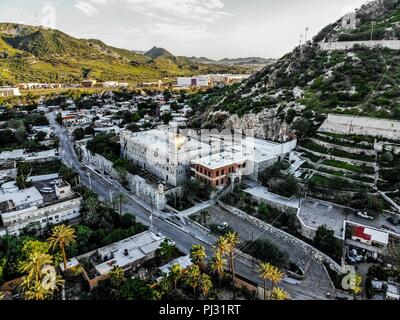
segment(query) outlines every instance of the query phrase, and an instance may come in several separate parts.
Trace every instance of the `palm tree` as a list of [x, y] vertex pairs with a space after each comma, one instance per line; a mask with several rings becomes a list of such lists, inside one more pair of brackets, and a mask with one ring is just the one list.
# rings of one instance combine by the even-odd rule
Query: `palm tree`
[[233, 293], [233, 298], [235, 301], [236, 297], [236, 290], [235, 279], [234, 260], [234, 256], [235, 250], [238, 245], [240, 241], [238, 234], [234, 232], [230, 232], [225, 235], [228, 247], [228, 252], [230, 259], [230, 267], [232, 275]]
[[282, 301], [285, 300], [289, 300], [290, 298], [289, 294], [282, 289], [277, 287], [273, 289], [272, 294], [272, 299], [274, 300], [278, 300]]
[[204, 273], [201, 275], [200, 282], [200, 289], [203, 295], [204, 300], [205, 300], [210, 290], [212, 289], [213, 285], [210, 276]]
[[35, 252], [30, 255], [29, 254], [28, 260], [21, 262], [20, 269], [21, 273], [27, 273], [27, 274], [26, 278], [30, 281], [32, 281], [39, 282], [43, 268], [47, 265], [52, 265], [53, 261], [52, 257], [48, 254], [37, 252]]
[[226, 238], [222, 236], [220, 237], [219, 237], [215, 244], [216, 250], [217, 251], [223, 256], [223, 255], [228, 254], [229, 248], [229, 246]]
[[200, 245], [193, 245], [190, 251], [190, 256], [192, 263], [196, 265], [201, 266], [202, 262], [207, 258], [204, 246]]
[[219, 288], [221, 288], [221, 281], [223, 276], [226, 269], [227, 261], [223, 258], [223, 254], [218, 250], [215, 251], [214, 256], [210, 266], [210, 268], [212, 272], [217, 274], [218, 276], [219, 284]]
[[267, 280], [270, 280], [274, 267], [269, 263], [262, 262], [261, 264], [260, 262], [260, 277], [263, 279], [264, 283], [264, 300], [266, 300], [266, 290], [267, 292], [266, 286]]
[[198, 265], [193, 265], [191, 266], [190, 266], [186, 274], [186, 284], [192, 287], [193, 289], [194, 297], [196, 294], [196, 289], [200, 284], [201, 274], [200, 269]]
[[56, 274], [53, 266], [52, 265], [53, 261], [52, 257], [48, 254], [38, 252], [34, 252], [29, 256], [28, 260], [22, 262], [20, 268], [21, 272], [26, 273], [20, 286], [26, 300], [43, 300], [52, 295], [54, 291], [64, 282], [61, 277]]
[[85, 200], [83, 214], [83, 219], [86, 224], [90, 226], [93, 226], [97, 225], [100, 221], [99, 220], [99, 212], [100, 204], [98, 200], [95, 196], [91, 196]]
[[354, 300], [362, 291], [363, 290], [361, 285], [362, 283], [362, 276], [360, 274], [356, 273], [352, 282], [353, 285], [351, 289], [354, 295]]
[[168, 260], [174, 255], [175, 251], [175, 246], [174, 246], [169, 243], [170, 241], [167, 239], [165, 239], [160, 245], [159, 250], [158, 248], [157, 253], [160, 257], [161, 256], [165, 257], [166, 260]]
[[177, 288], [177, 284], [180, 279], [181, 279], [182, 275], [182, 267], [178, 264], [174, 264], [174, 265], [170, 267], [170, 273], [169, 275], [174, 284], [175, 291]]
[[119, 287], [125, 280], [125, 273], [123, 269], [121, 267], [117, 266], [113, 266], [113, 267], [108, 274], [112, 285], [115, 287]]
[[75, 231], [72, 227], [64, 225], [54, 226], [52, 234], [48, 241], [50, 243], [50, 247], [54, 249], [54, 248], [58, 246], [60, 248], [63, 259], [64, 269], [66, 273], [67, 271], [67, 260], [65, 250], [65, 248], [74, 243], [76, 238]]
[[272, 297], [272, 293], [274, 289], [275, 286], [281, 282], [284, 276], [284, 273], [277, 268], [275, 267], [273, 267], [273, 268], [270, 275], [271, 287], [271, 299]]

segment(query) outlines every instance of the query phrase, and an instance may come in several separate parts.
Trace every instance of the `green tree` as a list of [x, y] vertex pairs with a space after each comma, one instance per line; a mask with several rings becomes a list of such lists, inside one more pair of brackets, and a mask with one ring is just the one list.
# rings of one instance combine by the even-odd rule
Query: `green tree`
[[210, 265], [210, 269], [213, 273], [217, 274], [219, 283], [219, 288], [221, 288], [221, 281], [224, 274], [226, 270], [227, 262], [223, 257], [223, 255], [220, 250], [216, 250], [214, 254], [213, 259]]
[[342, 255], [342, 245], [341, 241], [334, 236], [334, 231], [330, 230], [325, 226], [321, 226], [316, 230], [316, 235], [314, 239], [314, 246], [326, 254], [338, 261]]
[[193, 289], [194, 296], [196, 296], [196, 289], [200, 284], [201, 277], [201, 273], [200, 269], [198, 265], [194, 265], [190, 266], [186, 273], [186, 284], [192, 287]]
[[115, 295], [115, 299], [120, 300], [154, 300], [154, 291], [143, 281], [137, 278], [130, 278], [122, 285]]
[[125, 277], [125, 273], [123, 269], [121, 267], [117, 266], [113, 266], [108, 275], [109, 275], [109, 278], [112, 285], [116, 288], [120, 287], [122, 283], [126, 280]]
[[62, 255], [65, 273], [66, 272], [68, 271], [67, 264], [67, 259], [65, 251], [66, 247], [67, 247], [74, 243], [76, 238], [75, 231], [72, 227], [64, 225], [60, 225], [53, 228], [51, 237], [48, 240], [50, 247], [54, 249], [54, 248], [59, 247]]
[[225, 236], [227, 243], [228, 254], [230, 258], [230, 268], [232, 277], [233, 293], [233, 300], [237, 299], [236, 298], [235, 269], [234, 259], [236, 248], [240, 243], [240, 240], [238, 234], [234, 232], [230, 232], [225, 235]]
[[202, 263], [206, 258], [207, 257], [204, 246], [200, 245], [193, 245], [190, 251], [190, 256], [192, 263], [197, 265], [200, 266], [201, 266]]
[[201, 275], [200, 282], [200, 289], [202, 293], [204, 301], [207, 298], [208, 294], [213, 287], [212, 281], [210, 276], [204, 273]]
[[169, 276], [174, 284], [175, 291], [177, 288], [178, 281], [182, 278], [182, 271], [183, 273], [182, 267], [178, 264], [174, 264], [174, 265], [170, 267], [170, 271]]

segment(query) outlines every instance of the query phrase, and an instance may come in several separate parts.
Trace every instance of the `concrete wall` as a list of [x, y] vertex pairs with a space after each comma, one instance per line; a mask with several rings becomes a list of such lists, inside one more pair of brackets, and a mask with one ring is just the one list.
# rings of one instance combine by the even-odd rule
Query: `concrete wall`
[[365, 117], [347, 116], [341, 115], [329, 114], [327, 119], [318, 130], [321, 132], [327, 132], [348, 135], [359, 135], [396, 140], [400, 140], [400, 121]]
[[245, 220], [250, 222], [254, 224], [284, 241], [295, 247], [298, 247], [307, 252], [315, 259], [321, 262], [326, 262], [330, 267], [332, 269], [338, 272], [342, 272], [342, 269], [340, 265], [332, 259], [317, 249], [303, 241], [283, 231], [252, 216], [251, 216], [236, 208], [223, 203], [219, 201], [218, 203], [221, 207], [230, 212]]
[[353, 41], [331, 42], [323, 42], [319, 43], [320, 48], [324, 51], [337, 50], [346, 50], [354, 48], [356, 45], [370, 48], [381, 47], [387, 48], [395, 50], [400, 50], [400, 40], [376, 40], [374, 41]]
[[[142, 199], [148, 203], [153, 205], [158, 210], [164, 210], [167, 201], [164, 191], [153, 185], [149, 184], [146, 180], [141, 177], [137, 175], [133, 175], [127, 172], [125, 178], [132, 193]], [[82, 157], [88, 161], [96, 166], [103, 174], [107, 173], [113, 178], [119, 181], [123, 180], [122, 179], [121, 174], [117, 172], [114, 168], [113, 163], [102, 156], [98, 154], [93, 154], [89, 152], [82, 152]]]

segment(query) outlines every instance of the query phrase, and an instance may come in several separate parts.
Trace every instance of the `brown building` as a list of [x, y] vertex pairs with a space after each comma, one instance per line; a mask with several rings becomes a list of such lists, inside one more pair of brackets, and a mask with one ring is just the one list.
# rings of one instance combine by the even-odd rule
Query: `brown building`
[[231, 153], [223, 153], [203, 158], [198, 160], [192, 161], [192, 176], [212, 187], [216, 187], [223, 186], [229, 182], [229, 181], [235, 174], [240, 173], [246, 169], [247, 163], [245, 158], [241, 157], [236, 157]]

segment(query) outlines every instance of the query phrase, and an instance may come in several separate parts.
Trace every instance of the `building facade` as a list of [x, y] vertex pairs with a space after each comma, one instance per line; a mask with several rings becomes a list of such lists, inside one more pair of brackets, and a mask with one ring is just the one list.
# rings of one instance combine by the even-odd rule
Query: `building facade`
[[[53, 185], [47, 180], [47, 184], [44, 182], [34, 183], [33, 187], [0, 195], [0, 214], [3, 228], [7, 234], [18, 236], [23, 229], [29, 227], [34, 227], [38, 229], [42, 229], [50, 225], [55, 224], [74, 219], [80, 216], [80, 212], [82, 201], [81, 196], [72, 191], [70, 185], [65, 182]], [[52, 193], [42, 192], [46, 187], [52, 189]]]
[[159, 178], [160, 178], [167, 184], [174, 186], [183, 185], [190, 177], [190, 161], [197, 158], [209, 155], [210, 150], [210, 146], [198, 140], [179, 134], [176, 127], [163, 127], [163, 128], [142, 132], [133, 133], [127, 130], [120, 132], [121, 153], [122, 157], [128, 159]]

